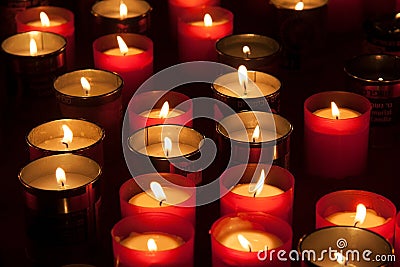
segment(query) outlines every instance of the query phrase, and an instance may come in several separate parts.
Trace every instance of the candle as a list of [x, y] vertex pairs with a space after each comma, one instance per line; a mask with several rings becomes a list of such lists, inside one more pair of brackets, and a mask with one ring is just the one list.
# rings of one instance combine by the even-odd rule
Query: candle
[[[22, 169], [18, 176], [22, 186], [25, 199], [26, 213], [28, 219], [26, 223], [26, 229], [29, 241], [27, 247], [28, 255], [43, 265], [58, 263], [63, 264], [87, 257], [97, 240], [98, 231], [96, 221], [99, 215], [100, 199], [99, 188], [101, 168], [95, 161], [79, 155], [67, 154], [59, 154], [40, 158], [31, 162]], [[71, 243], [80, 247], [79, 251], [71, 247]]]
[[212, 251], [212, 263], [214, 267], [233, 266], [265, 266], [265, 264], [273, 266], [290, 266], [290, 261], [279, 261], [277, 257], [270, 251], [284, 251], [286, 254], [291, 248], [292, 229], [286, 222], [276, 217], [260, 212], [252, 212], [248, 213], [241, 213], [226, 215], [214, 222], [210, 230]]
[[193, 266], [194, 242], [194, 228], [192, 224], [179, 216], [173, 214], [148, 212], [146, 213], [135, 215], [124, 218], [114, 225], [111, 232], [114, 257], [118, 261], [120, 266], [145, 266], [149, 265], [156, 266]]
[[316, 208], [316, 227], [319, 228], [327, 226], [339, 225], [350, 226], [354, 226], [368, 229], [388, 239], [391, 243], [393, 242], [395, 226], [396, 208], [394, 204], [388, 199], [383, 196], [370, 192], [358, 190], [343, 190], [330, 193], [322, 197], [317, 201]]
[[[294, 187], [294, 176], [287, 170], [277, 166], [271, 166], [264, 164], [254, 164], [239, 165], [228, 168], [220, 177], [220, 211], [222, 216], [236, 212], [248, 212], [255, 211], [264, 212], [280, 218], [291, 224], [292, 222]], [[263, 186], [256, 186], [263, 181]]]
[[95, 40], [93, 44], [93, 48], [94, 64], [96, 68], [102, 69], [118, 73], [124, 79], [124, 87], [122, 91], [123, 106], [126, 108], [134, 93], [144, 81], [148, 79], [153, 73], [153, 44], [152, 40], [142, 35], [124, 33], [126, 34], [113, 34], [102, 36]]
[[226, 36], [217, 41], [216, 48], [218, 55], [218, 62], [237, 68], [241, 65], [245, 65], [248, 69], [257, 70], [263, 72], [277, 72], [277, 62], [281, 49], [280, 44], [275, 40], [267, 36], [252, 34], [236, 34], [232, 35]]
[[69, 10], [64, 8], [51, 6], [39, 6], [41, 7], [30, 8], [18, 13], [15, 18], [18, 32], [35, 31], [42, 31], [51, 32], [62, 35], [66, 40], [67, 45], [66, 46], [67, 63], [68, 69], [72, 69], [74, 67], [75, 55], [75, 41], [74, 14]]
[[150, 17], [152, 9], [148, 2], [132, 0], [117, 1], [113, 0], [114, 1], [97, 1], [92, 7], [91, 12], [93, 16], [94, 32], [93, 31], [94, 40], [104, 35], [119, 33], [137, 33], [144, 34], [149, 30], [151, 21]]
[[202, 60], [207, 61], [217, 61], [217, 54], [215, 50], [215, 45], [217, 40], [225, 36], [232, 34], [233, 28], [233, 14], [228, 10], [218, 7], [209, 6], [209, 7], [186, 9], [178, 21], [178, 38], [179, 58], [181, 62]]
[[400, 113], [400, 108], [397, 100], [400, 95], [399, 86], [400, 82], [399, 67], [400, 57], [386, 54], [365, 54], [353, 58], [346, 61], [344, 69], [346, 76], [346, 87], [351, 91], [364, 96], [370, 101], [372, 106], [371, 117], [371, 145], [374, 147], [388, 147], [393, 145], [397, 142], [398, 136], [396, 133], [396, 125], [399, 121]]
[[[298, 248], [299, 253], [304, 256], [302, 259], [303, 263], [307, 263], [303, 266], [324, 266], [328, 267], [343, 266], [389, 266], [393, 260], [392, 256], [393, 252], [393, 248], [389, 242], [379, 235], [368, 230], [354, 227], [342, 226], [335, 226], [333, 227], [327, 227], [319, 229], [305, 236], [299, 241]], [[377, 255], [386, 255], [383, 257], [377, 257]], [[311, 254], [307, 254], [306, 251], [311, 251]], [[332, 253], [325, 253], [330, 250]], [[356, 256], [358, 253], [359, 257]]]
[[[220, 121], [217, 126], [218, 153], [220, 153], [222, 159], [230, 159], [232, 163], [256, 163], [260, 162], [269, 163], [273, 163], [284, 168], [288, 168], [289, 164], [290, 141], [290, 137], [292, 130], [292, 125], [286, 119], [279, 115], [271, 113], [258, 111], [245, 111], [227, 116]], [[254, 136], [257, 125], [259, 130], [258, 136]]]
[[52, 92], [52, 87], [53, 81], [59, 74], [64, 72], [66, 67], [65, 63], [66, 59], [65, 48], [66, 44], [66, 40], [63, 36], [53, 33], [47, 32], [31, 31], [28, 32], [16, 34], [4, 40], [1, 46], [6, 55], [6, 67], [11, 75], [8, 76], [8, 81], [10, 88], [16, 88], [16, 95], [35, 97], [42, 96], [50, 96]]
[[[191, 128], [192, 124], [193, 108], [192, 100], [187, 96], [183, 94], [171, 91], [151, 91], [138, 94], [133, 97], [128, 109], [129, 119], [129, 123], [131, 131], [135, 131], [144, 127], [159, 124], [174, 124], [185, 125]], [[164, 114], [160, 113], [164, 107]], [[155, 105], [151, 108], [152, 102]], [[166, 109], [168, 104], [168, 110]]]
[[[195, 214], [196, 199], [195, 186], [193, 182], [185, 177], [177, 174], [167, 173], [152, 173], [137, 176], [127, 181], [121, 186], [119, 191], [121, 211], [122, 216], [125, 217], [147, 212], [160, 212], [178, 215], [186, 219], [195, 225]], [[159, 191], [154, 193], [151, 189], [151, 182], [157, 182], [161, 187], [165, 197], [158, 197]]]
[[[367, 162], [369, 123], [371, 105], [367, 99], [359, 95], [348, 92], [331, 91], [316, 94], [310, 97], [304, 102], [304, 108], [306, 166], [309, 174], [318, 177], [338, 179], [360, 175], [364, 170]], [[319, 116], [323, 110], [331, 106], [331, 102], [335, 102], [339, 109], [339, 115], [332, 116], [328, 114], [324, 117]], [[340, 111], [346, 111], [347, 115], [343, 118]]]
[[27, 134], [26, 141], [29, 147], [30, 160], [34, 160], [41, 157], [61, 153], [72, 153], [82, 155], [90, 158], [94, 160], [102, 166], [103, 164], [103, 147], [102, 142], [105, 136], [104, 130], [100, 127], [93, 123], [82, 120], [68, 119], [61, 119], [41, 124], [33, 129]]
[[239, 69], [243, 70], [243, 79], [240, 78], [242, 75], [238, 75], [239, 71], [226, 74], [219, 77], [213, 82], [212, 87], [213, 93], [215, 98], [225, 103], [236, 111], [249, 110], [260, 110], [265, 111], [270, 109], [277, 111], [279, 110], [280, 103], [280, 94], [281, 82], [274, 76], [264, 73], [256, 71], [248, 71], [243, 65]]
[[135, 176], [148, 173], [159, 172], [167, 172], [180, 174], [193, 181], [196, 185], [202, 182], [202, 178], [201, 169], [199, 165], [200, 150], [203, 144], [204, 136], [192, 129], [185, 126], [165, 124], [163, 125], [156, 125], [143, 128], [135, 132], [125, 139], [129, 142], [124, 145], [125, 155], [129, 162], [135, 162], [136, 167], [138, 163], [142, 168], [131, 168], [131, 172], [135, 172]]

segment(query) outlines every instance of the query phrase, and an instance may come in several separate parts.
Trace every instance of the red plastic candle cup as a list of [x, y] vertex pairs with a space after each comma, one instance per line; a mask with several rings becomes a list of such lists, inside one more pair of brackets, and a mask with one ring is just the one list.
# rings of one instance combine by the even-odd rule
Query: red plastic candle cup
[[[290, 146], [290, 136], [293, 129], [291, 124], [283, 117], [279, 115], [271, 113], [258, 111], [244, 111], [226, 117], [219, 121], [217, 128], [218, 151], [221, 159], [231, 159], [234, 164], [240, 164], [265, 162], [269, 162], [287, 169], [289, 168]], [[257, 133], [257, 126], [258, 128], [258, 136]]]
[[114, 257], [119, 266], [124, 267], [149, 266], [167, 266], [165, 267], [185, 266], [189, 267], [193, 266], [194, 244], [194, 237], [195, 233], [193, 225], [188, 221], [181, 217], [173, 214], [163, 213], [144, 213], [124, 218], [115, 224], [111, 232]]
[[[222, 197], [220, 199], [220, 211], [222, 216], [232, 213], [241, 212], [253, 212], [258, 211], [267, 213], [280, 218], [291, 224], [293, 211], [294, 183], [294, 177], [289, 171], [278, 166], [269, 166], [265, 164], [249, 164], [245, 165], [240, 165], [229, 168], [220, 176], [220, 192]], [[263, 186], [257, 186], [260, 178], [265, 180]]]
[[16, 88], [17, 92], [13, 94], [19, 96], [40, 97], [52, 95], [52, 85], [55, 78], [65, 72], [66, 68], [66, 40], [63, 36], [53, 33], [48, 32], [30, 31], [13, 35], [2, 42], [1, 49], [5, 52], [8, 75], [7, 75], [10, 88]]
[[[173, 214], [183, 217], [195, 226], [196, 218], [196, 213], [195, 209], [196, 205], [196, 194], [195, 185], [192, 181], [181, 175], [169, 173], [154, 173], [137, 176], [125, 182], [120, 188], [119, 192], [122, 217], [125, 217], [147, 212], [159, 212]], [[158, 189], [153, 189], [157, 192], [153, 192], [151, 185], [153, 182], [158, 183], [161, 187], [162, 191], [166, 197], [166, 199], [160, 199]]]
[[70, 119], [60, 119], [44, 123], [32, 129], [25, 138], [29, 148], [30, 161], [43, 157], [55, 154], [70, 153], [81, 155], [92, 159], [97, 162], [100, 166], [103, 166], [103, 148], [104, 130], [96, 124], [84, 120]]
[[[396, 259], [399, 259], [400, 257], [400, 212], [399, 212], [396, 217], [395, 235], [395, 240], [394, 249], [396, 254]], [[400, 266], [400, 262], [397, 260], [394, 266]]]
[[[378, 194], [366, 191], [356, 190], [342, 190], [329, 193], [318, 200], [316, 206], [316, 227], [319, 228], [336, 225], [354, 226], [368, 229], [386, 238], [389, 242], [393, 243], [396, 219], [396, 207], [390, 200]], [[364, 207], [356, 207], [360, 204], [364, 205]], [[363, 214], [366, 214], [365, 219], [363, 219]]]
[[217, 53], [215, 49], [216, 41], [225, 36], [232, 34], [233, 30], [233, 15], [230, 11], [220, 7], [212, 6], [207, 6], [209, 7], [193, 8], [185, 10], [178, 20], [178, 40], [179, 58], [181, 62], [192, 61], [196, 61], [200, 60], [205, 61], [217, 61]]
[[186, 177], [197, 185], [202, 182], [202, 172], [196, 160], [200, 158], [201, 154], [200, 149], [202, 148], [205, 137], [195, 130], [186, 126], [167, 124], [149, 126], [141, 129], [133, 133], [128, 139], [128, 145], [129, 153], [126, 153], [127, 161], [133, 162], [140, 165], [140, 169], [137, 168], [131, 171], [137, 175], [142, 174], [158, 172], [175, 173]]
[[135, 33], [144, 34], [150, 29], [152, 7], [146, 1], [128, 0], [122, 1], [97, 1], [92, 7], [91, 12], [93, 16], [93, 31], [94, 39], [98, 38], [101, 36], [116, 33]]
[[[122, 91], [122, 96], [124, 107], [128, 107], [127, 106], [137, 88], [153, 74], [153, 44], [152, 40], [143, 35], [126, 33], [127, 34], [113, 34], [102, 36], [95, 40], [93, 44], [93, 48], [94, 64], [96, 68], [102, 69], [118, 73], [124, 79], [124, 87]], [[127, 47], [125, 50], [120, 46], [116, 36], [120, 36]]]
[[277, 252], [286, 254], [290, 251], [292, 244], [292, 229], [290, 225], [281, 219], [271, 215], [260, 212], [250, 212], [246, 213], [241, 213], [226, 215], [214, 222], [210, 230], [212, 251], [212, 267], [252, 266], [290, 266], [290, 261], [280, 261], [277, 256]]
[[[340, 179], [360, 175], [365, 169], [367, 160], [368, 146], [369, 126], [371, 110], [371, 105], [367, 98], [360, 95], [348, 92], [332, 91], [315, 94], [305, 101], [304, 106], [305, 141], [307, 170], [310, 175], [323, 178], [333, 178]], [[332, 101], [334, 102], [342, 115], [337, 116], [333, 116], [331, 110]]]
[[75, 57], [75, 39], [74, 14], [69, 10], [64, 8], [52, 6], [39, 6], [41, 7], [30, 8], [18, 13], [15, 18], [18, 32], [37, 31], [53, 32], [54, 33], [59, 34], [66, 38], [67, 45], [66, 46], [67, 63], [68, 69], [72, 69], [74, 67]]
[[332, 226], [318, 229], [312, 233], [308, 234], [301, 238], [298, 244], [298, 253], [302, 262], [302, 266], [316, 266], [325, 267], [348, 266], [392, 266], [393, 260], [393, 249], [390, 243], [380, 235], [368, 230], [355, 227], [343, 226]]
[[60, 265], [88, 257], [96, 244], [99, 231], [97, 223], [101, 198], [100, 192], [101, 168], [94, 160], [79, 155], [67, 154], [60, 154], [43, 157], [31, 162], [23, 168], [19, 174], [19, 179], [22, 185], [26, 211], [26, 226], [28, 241], [28, 253], [30, 258], [42, 266]]
[[[193, 110], [192, 100], [187, 96], [178, 92], [168, 91], [151, 91], [149, 92], [145, 92], [135, 96], [130, 103], [128, 107], [130, 127], [132, 131], [135, 131], [148, 126], [160, 124], [173, 124], [184, 125], [190, 127], [192, 126]], [[153, 103], [156, 101], [155, 105], [151, 108], [148, 103]]]

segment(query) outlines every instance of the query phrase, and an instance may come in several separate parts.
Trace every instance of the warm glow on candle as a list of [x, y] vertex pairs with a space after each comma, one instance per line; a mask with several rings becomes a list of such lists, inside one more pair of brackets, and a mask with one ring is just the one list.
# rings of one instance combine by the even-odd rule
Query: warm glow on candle
[[124, 55], [128, 52], [128, 48], [126, 44], [122, 38], [123, 37], [117, 36], [117, 40], [120, 51], [122, 55]]
[[65, 172], [62, 168], [58, 167], [56, 170], [56, 179], [58, 184], [62, 187], [64, 187], [66, 182], [66, 176]]
[[249, 46], [243, 46], [242, 50], [245, 55], [247, 56], [251, 54], [251, 50], [250, 50]]
[[212, 18], [210, 14], [206, 13], [204, 16], [204, 26], [209, 27], [211, 27], [213, 23], [213, 22]]
[[62, 125], [63, 133], [63, 137], [61, 141], [68, 149], [69, 144], [72, 142], [73, 138], [73, 134], [70, 128], [66, 125]]
[[296, 3], [295, 7], [296, 8], [294, 9], [299, 11], [304, 9], [304, 2], [302, 1], [298, 1], [300, 2]]
[[120, 19], [125, 19], [127, 16], [128, 12], [126, 4], [124, 4], [121, 0], [120, 7]]
[[237, 237], [240, 244], [244, 249], [248, 249], [250, 253], [252, 250], [252, 248], [250, 243], [242, 234], [238, 234], [238, 236]]
[[82, 88], [85, 90], [86, 95], [89, 95], [89, 92], [91, 88], [89, 81], [84, 77], [81, 77], [80, 81], [81, 83]]
[[361, 204], [358, 204], [356, 208], [356, 213], [354, 221], [354, 225], [361, 224], [365, 221], [366, 215], [366, 209], [365, 205]]
[[30, 40], [30, 55], [32, 56], [36, 56], [37, 54], [37, 46], [36, 42], [32, 37]]
[[251, 183], [249, 186], [249, 193], [254, 193], [254, 197], [262, 191], [265, 181], [266, 176], [265, 173], [264, 169], [262, 169], [261, 172], [260, 176], [255, 186], [253, 188]]
[[164, 191], [161, 186], [158, 182], [151, 182], [150, 185], [151, 190], [157, 200], [159, 201], [161, 207], [163, 201], [166, 201], [166, 196]]
[[157, 244], [156, 243], [154, 239], [150, 238], [149, 240], [148, 238], [147, 245], [148, 249], [150, 252], [154, 252], [158, 250]]
[[49, 18], [45, 12], [40, 12], [40, 17], [41, 25], [44, 27], [48, 27], [50, 26], [50, 22]]
[[165, 137], [164, 139], [164, 143], [163, 150], [164, 148], [164, 153], [166, 156], [170, 156], [169, 155], [172, 149], [172, 142], [170, 138], [169, 137]]
[[258, 141], [256, 140], [259, 139], [260, 135], [260, 129], [259, 125], [257, 125], [254, 130], [252, 137], [253, 142], [254, 142]]
[[339, 119], [340, 116], [340, 112], [336, 104], [334, 103], [336, 102], [331, 102], [331, 108], [332, 116], [337, 119]]
[[244, 88], [244, 95], [247, 95], [248, 76], [247, 72], [247, 68], [244, 65], [240, 65], [238, 69], [238, 76], [240, 85]]
[[160, 111], [159, 117], [161, 118], [165, 118], [163, 119], [167, 118], [169, 111], [169, 105], [168, 101], [165, 101]]

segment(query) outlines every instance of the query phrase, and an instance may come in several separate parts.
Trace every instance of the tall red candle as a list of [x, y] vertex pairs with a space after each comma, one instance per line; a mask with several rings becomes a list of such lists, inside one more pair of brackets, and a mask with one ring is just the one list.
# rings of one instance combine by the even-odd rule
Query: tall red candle
[[[195, 225], [196, 213], [195, 214], [196, 198], [196, 194], [195, 185], [192, 181], [181, 175], [169, 173], [155, 173], [151, 174], [148, 174], [137, 176], [127, 181], [121, 186], [119, 191], [121, 211], [122, 217], [125, 217], [147, 212], [160, 212], [178, 215], [186, 219]], [[149, 192], [150, 182], [157, 182], [164, 188], [171, 189], [169, 195], [165, 192], [167, 199], [160, 205], [153, 206], [153, 202], [159, 202], [155, 199], [143, 198], [141, 202], [139, 198], [134, 204], [130, 200], [134, 197], [145, 192]], [[183, 199], [185, 201], [172, 204], [168, 204], [168, 199], [175, 191], [181, 196], [175, 196]], [[174, 198], [172, 201], [175, 202]]]
[[217, 53], [215, 47], [217, 40], [225, 36], [232, 34], [233, 30], [233, 14], [228, 10], [218, 7], [209, 6], [207, 7], [195, 8], [187, 9], [181, 16], [178, 21], [178, 37], [179, 59], [183, 62], [200, 60], [217, 61]]
[[[74, 65], [75, 57], [75, 38], [74, 31], [75, 33], [74, 22], [74, 14], [69, 10], [64, 8], [52, 6], [39, 6], [41, 7], [30, 8], [18, 13], [15, 17], [17, 29], [18, 32], [37, 31], [43, 31], [56, 33], [61, 35], [66, 38], [67, 42], [66, 50], [67, 58], [67, 63], [68, 69], [72, 69]], [[45, 26], [41, 23], [40, 16], [41, 18], [40, 12], [44, 12], [48, 17], [49, 21], [49, 25]]]
[[[362, 173], [366, 166], [368, 149], [368, 141], [371, 106], [370, 102], [364, 97], [353, 93], [336, 91], [332, 91], [315, 94], [307, 99], [304, 104], [305, 145], [306, 153], [306, 161], [308, 173], [317, 177], [332, 178], [342, 178], [356, 176]], [[314, 113], [330, 107], [333, 100], [339, 108], [339, 111], [346, 109], [350, 112], [355, 112], [360, 114], [350, 118], [344, 118], [340, 116], [337, 119], [333, 117], [322, 117]]]
[[[124, 107], [126, 107], [137, 88], [147, 79], [153, 74], [153, 44], [152, 40], [145, 36], [137, 34], [127, 33], [120, 34], [111, 34], [102, 36], [95, 40], [93, 44], [93, 48], [94, 64], [96, 68], [112, 71], [117, 73], [124, 79], [124, 87], [122, 91], [122, 96]], [[120, 36], [128, 48], [128, 52], [121, 51], [118, 44], [117, 36]]]

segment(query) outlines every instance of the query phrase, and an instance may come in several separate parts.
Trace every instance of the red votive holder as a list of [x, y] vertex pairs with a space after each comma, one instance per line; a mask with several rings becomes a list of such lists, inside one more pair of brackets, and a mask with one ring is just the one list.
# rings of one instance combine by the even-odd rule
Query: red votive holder
[[356, 224], [356, 227], [365, 228], [374, 232], [386, 238], [389, 242], [393, 243], [396, 219], [396, 207], [390, 200], [381, 195], [371, 192], [359, 190], [343, 190], [330, 193], [322, 197], [317, 201], [316, 208], [316, 228], [320, 228], [335, 225], [354, 226], [356, 221], [355, 217], [358, 204], [363, 204], [366, 208], [366, 216], [364, 222], [360, 222]]
[[[74, 14], [69, 10], [64, 8], [52, 6], [39, 6], [41, 7], [30, 8], [18, 13], [15, 17], [18, 32], [37, 31], [53, 32], [54, 33], [59, 34], [66, 38], [67, 43], [66, 48], [67, 63], [68, 69], [72, 69], [74, 67], [75, 57], [75, 39]], [[48, 16], [49, 22], [48, 26], [44, 20], [42, 24], [40, 17], [40, 12], [44, 12]]]
[[[307, 170], [310, 175], [323, 178], [335, 178], [339, 179], [347, 177], [353, 177], [361, 174], [365, 169], [367, 161], [368, 145], [369, 126], [371, 110], [371, 104], [365, 97], [349, 92], [331, 91], [316, 94], [310, 97], [305, 101], [304, 106], [305, 144], [306, 160]], [[332, 101], [335, 102], [341, 115], [333, 117], [330, 109]], [[327, 111], [326, 114], [316, 115], [323, 110]]]
[[[289, 171], [278, 166], [272, 166], [264, 164], [249, 164], [245, 165], [241, 164], [227, 169], [220, 177], [220, 193], [222, 197], [220, 199], [220, 209], [221, 217], [230, 213], [243, 212], [263, 212], [280, 218], [291, 224], [293, 211], [294, 183], [294, 177]], [[250, 185], [255, 186], [260, 178], [263, 169], [266, 176], [264, 182], [265, 184], [261, 192], [250, 192]]]
[[[149, 91], [136, 95], [129, 104], [128, 112], [129, 116], [130, 127], [132, 131], [135, 131], [148, 126], [160, 124], [173, 124], [184, 125], [190, 127], [192, 126], [193, 109], [192, 100], [187, 96], [178, 92], [168, 91]], [[167, 101], [169, 108], [167, 115], [161, 113], [162, 109]], [[148, 105], [155, 103], [153, 107]]]
[[[214, 222], [210, 230], [212, 251], [212, 267], [219, 267], [246, 266], [290, 266], [290, 261], [280, 261], [277, 256], [277, 251], [283, 251], [287, 255], [291, 248], [292, 244], [292, 228], [288, 223], [274, 216], [260, 212], [251, 212], [247, 213], [240, 213], [227, 215]], [[238, 240], [241, 234], [248, 242], [242, 245]]]
[[[194, 244], [194, 237], [195, 233], [193, 225], [188, 221], [181, 217], [176, 215], [165, 213], [142, 213], [124, 218], [115, 224], [111, 232], [115, 265], [122, 267], [155, 266], [176, 267], [193, 266]], [[160, 243], [156, 249], [149, 249], [146, 244], [150, 238], [154, 239], [156, 246], [158, 241], [168, 240], [172, 248], [170, 248]]]
[[[124, 87], [122, 91], [123, 106], [126, 108], [132, 96], [138, 87], [153, 74], [153, 43], [151, 39], [143, 35], [128, 33], [125, 34], [111, 34], [100, 37], [94, 41], [93, 48], [94, 64], [96, 68], [102, 69], [118, 73], [123, 79], [124, 83]], [[128, 47], [128, 52], [121, 52], [118, 44], [117, 37], [118, 35], [121, 37]]]
[[[178, 42], [179, 58], [181, 62], [194, 61], [217, 61], [217, 53], [215, 49], [216, 41], [225, 36], [232, 34], [233, 30], [233, 15], [230, 11], [220, 7], [212, 6], [208, 6], [206, 7], [193, 8], [185, 10], [178, 20]], [[209, 17], [210, 16], [211, 20], [206, 21]]]
[[[121, 211], [122, 217], [125, 217], [147, 212], [160, 212], [178, 215], [189, 221], [195, 226], [196, 214], [195, 210], [196, 204], [196, 194], [195, 185], [192, 181], [181, 175], [169, 173], [155, 173], [140, 175], [128, 180], [121, 186], [119, 191]], [[160, 184], [166, 196], [166, 200], [160, 203], [155, 197], [151, 190], [150, 185], [151, 182], [156, 182]]]

